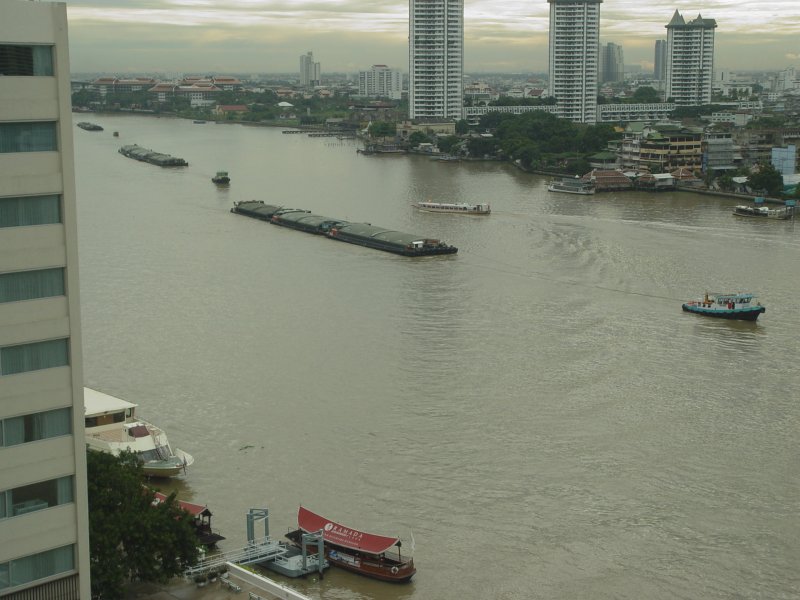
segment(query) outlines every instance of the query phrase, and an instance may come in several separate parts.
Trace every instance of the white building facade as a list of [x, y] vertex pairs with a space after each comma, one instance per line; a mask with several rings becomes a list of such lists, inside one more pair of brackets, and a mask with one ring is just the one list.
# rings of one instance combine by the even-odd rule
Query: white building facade
[[602, 0], [548, 0], [550, 7], [549, 52], [549, 95], [557, 98], [558, 116], [576, 122], [594, 124], [597, 120], [598, 69], [600, 6]]
[[409, 117], [413, 120], [458, 120], [462, 118], [463, 108], [463, 56], [464, 36], [463, 17], [464, 9], [463, 0], [410, 0], [409, 17]]
[[66, 3], [0, 0], [0, 241], [0, 597], [77, 600], [90, 598], [87, 484], [79, 298], [77, 229]]
[[359, 96], [366, 97], [383, 97], [398, 100], [402, 98], [402, 85], [403, 81], [402, 74], [398, 69], [392, 69], [385, 65], [373, 65], [370, 70], [359, 72]]
[[717, 26], [715, 19], [703, 19], [699, 14], [696, 19], [686, 22], [676, 9], [671, 21], [666, 27], [668, 31], [666, 77], [666, 97], [679, 106], [695, 106], [711, 104], [714, 62], [714, 31]]

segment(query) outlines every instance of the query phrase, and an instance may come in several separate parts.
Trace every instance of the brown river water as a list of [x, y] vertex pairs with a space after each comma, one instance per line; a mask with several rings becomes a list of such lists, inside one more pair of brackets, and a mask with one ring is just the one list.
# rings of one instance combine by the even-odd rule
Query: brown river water
[[[85, 384], [139, 404], [139, 414], [164, 428], [174, 444], [197, 460], [185, 476], [162, 487], [211, 508], [226, 551], [244, 545], [247, 508], [268, 507], [272, 536], [279, 537], [294, 525], [299, 504], [353, 527], [403, 538], [403, 552], [413, 550], [418, 573], [409, 585], [389, 585], [335, 570], [317, 579], [289, 582], [313, 598], [343, 600], [800, 598], [800, 375], [797, 368], [800, 321], [800, 223], [738, 219], [730, 213], [736, 201], [688, 193], [567, 195], [546, 192], [547, 179], [497, 163], [438, 163], [421, 156], [361, 156], [354, 141], [283, 134], [277, 129], [136, 116], [89, 115], [104, 132], [75, 131]], [[251, 198], [445, 240], [459, 247], [457, 255], [412, 259], [292, 231], [230, 213], [232, 202]], [[756, 323], [728, 322], [682, 313], [680, 304], [707, 291], [756, 291], [768, 310]], [[493, 213], [486, 217], [418, 213], [413, 201], [491, 202]], [[189, 167], [165, 169], [124, 158], [116, 149], [130, 142], [187, 159]], [[230, 171], [231, 186], [217, 189], [209, 179], [218, 170]]]

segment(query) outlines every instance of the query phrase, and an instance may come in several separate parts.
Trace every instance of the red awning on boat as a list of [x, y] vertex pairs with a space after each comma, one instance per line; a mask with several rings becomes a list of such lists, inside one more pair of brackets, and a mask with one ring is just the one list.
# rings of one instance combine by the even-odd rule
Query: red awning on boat
[[315, 533], [322, 529], [324, 541], [347, 548], [373, 554], [383, 553], [399, 542], [398, 538], [384, 536], [362, 532], [336, 523], [316, 514], [301, 506], [298, 512], [298, 526], [307, 533]]
[[[191, 503], [185, 501], [177, 500], [179, 506], [195, 517], [208, 509], [204, 506]], [[159, 492], [155, 492], [155, 498], [153, 504], [155, 505], [166, 501], [167, 495]]]

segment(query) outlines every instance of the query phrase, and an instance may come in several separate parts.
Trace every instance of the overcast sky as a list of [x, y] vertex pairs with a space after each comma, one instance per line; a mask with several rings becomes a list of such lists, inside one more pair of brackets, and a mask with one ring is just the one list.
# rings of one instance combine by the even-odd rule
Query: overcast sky
[[[147, 72], [218, 73], [288, 73], [298, 71], [299, 56], [311, 50], [325, 72], [353, 72], [380, 63], [407, 72], [408, 2], [395, 0], [68, 0], [72, 72], [142, 73]], [[654, 40], [667, 38], [665, 26], [677, 8], [688, 21], [699, 15], [717, 20], [715, 60], [717, 68], [736, 70], [800, 68], [800, 0], [673, 0], [666, 2], [639, 0], [604, 0], [601, 9], [601, 43], [614, 42], [623, 46], [625, 62], [652, 69]], [[465, 0], [465, 72], [546, 72], [549, 5], [546, 0]]]

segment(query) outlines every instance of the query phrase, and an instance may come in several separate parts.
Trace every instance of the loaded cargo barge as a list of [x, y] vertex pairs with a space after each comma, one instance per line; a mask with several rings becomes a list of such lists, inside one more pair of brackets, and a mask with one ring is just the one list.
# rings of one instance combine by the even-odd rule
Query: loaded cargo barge
[[270, 222], [270, 223], [318, 235], [322, 235], [332, 239], [407, 256], [425, 256], [457, 253], [458, 249], [441, 241], [391, 230], [365, 223], [353, 223], [341, 219], [312, 214], [310, 211], [266, 204], [262, 201], [244, 201], [235, 203], [231, 212]]
[[174, 157], [170, 155], [156, 152], [134, 144], [135, 145], [127, 145], [120, 148], [118, 152], [125, 156], [133, 159], [163, 167], [182, 166], [188, 166], [188, 162], [181, 158]]

